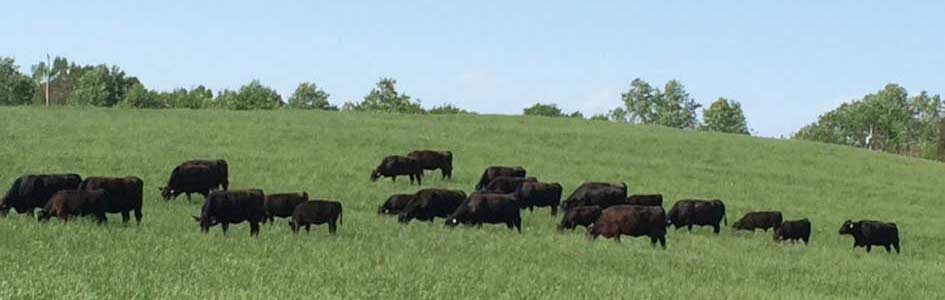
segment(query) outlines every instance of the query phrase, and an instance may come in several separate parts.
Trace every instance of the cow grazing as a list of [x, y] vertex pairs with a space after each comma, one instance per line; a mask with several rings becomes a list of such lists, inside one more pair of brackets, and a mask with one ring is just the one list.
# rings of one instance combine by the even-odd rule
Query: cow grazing
[[588, 239], [592, 240], [599, 236], [603, 236], [606, 238], [614, 238], [619, 244], [621, 235], [627, 235], [632, 237], [647, 236], [649, 237], [654, 247], [658, 241], [665, 250], [666, 220], [666, 214], [662, 207], [630, 205], [614, 205], [603, 210], [600, 217], [589, 230], [587, 234]]
[[142, 217], [143, 193], [143, 182], [139, 177], [89, 177], [84, 180], [78, 189], [85, 190], [93, 190], [102, 189], [106, 191], [106, 212], [111, 213], [121, 213], [124, 224], [130, 220], [130, 213], [134, 212], [136, 222], [140, 224]]
[[465, 200], [460, 205], [455, 211], [446, 218], [445, 224], [451, 227], [459, 224], [480, 226], [484, 223], [495, 224], [500, 224], [504, 223], [510, 229], [515, 229], [521, 233], [521, 220], [519, 203], [513, 195], [493, 193], [484, 193], [478, 192], [472, 194]]
[[802, 240], [806, 245], [809, 241], [811, 230], [811, 224], [809, 220], [805, 218], [806, 219], [784, 221], [774, 232], [773, 239], [779, 242], [786, 240]]
[[214, 183], [214, 188], [222, 188], [222, 190], [228, 190], [229, 181], [228, 180], [228, 165], [226, 161], [221, 159], [215, 160], [190, 160], [182, 163], [181, 166], [188, 165], [199, 165], [206, 166], [211, 169], [212, 176]]
[[512, 167], [498, 166], [491, 166], [485, 169], [479, 181], [475, 187], [475, 190], [480, 191], [484, 189], [493, 179], [500, 176], [521, 177], [523, 178], [526, 177], [526, 171], [523, 167], [519, 166]]
[[66, 190], [60, 191], [54, 194], [45, 205], [44, 209], [40, 211], [38, 218], [40, 222], [48, 221], [49, 218], [56, 217], [66, 222], [70, 217], [91, 215], [95, 216], [99, 224], [103, 224], [107, 221], [106, 212], [106, 194], [105, 190], [99, 189], [94, 191], [78, 190]]
[[662, 207], [663, 200], [663, 196], [660, 194], [639, 194], [637, 195], [630, 195], [627, 200], [627, 204], [631, 205], [650, 206], [658, 206]]
[[216, 191], [210, 193], [205, 202], [202, 208], [200, 217], [193, 217], [200, 225], [202, 232], [209, 232], [209, 227], [220, 224], [224, 233], [226, 234], [230, 223], [240, 223], [246, 221], [250, 223], [250, 233], [252, 237], [258, 235], [260, 228], [259, 224], [266, 218], [264, 202], [265, 198], [263, 191], [258, 189], [252, 189], [250, 190], [238, 190]]
[[192, 193], [202, 194], [205, 199], [209, 194], [213, 190], [219, 185], [218, 173], [208, 166], [204, 165], [182, 165], [177, 167], [173, 170], [166, 186], [159, 189], [164, 200], [168, 201], [177, 197], [181, 194], [185, 194], [190, 202]]
[[292, 216], [296, 206], [309, 200], [306, 191], [301, 193], [290, 193], [266, 194], [264, 204], [266, 215], [264, 222], [274, 222], [274, 217], [287, 218]]
[[744, 230], [753, 231], [756, 229], [762, 229], [765, 231], [772, 228], [777, 229], [782, 223], [782, 214], [778, 211], [761, 211], [759, 212], [750, 212], [746, 214], [740, 219], [732, 224], [733, 229], [738, 230]]
[[423, 170], [434, 170], [439, 169], [443, 179], [451, 178], [453, 167], [453, 156], [451, 151], [418, 150], [410, 152], [407, 156], [416, 160], [419, 162]]
[[557, 228], [559, 232], [566, 229], [572, 230], [578, 226], [583, 226], [588, 229], [593, 224], [600, 218], [602, 210], [601, 210], [600, 206], [593, 205], [595, 206], [585, 206], [575, 207], [564, 212], [564, 215]]
[[721, 228], [720, 223], [724, 221], [727, 226], [727, 220], [724, 203], [720, 200], [680, 200], [675, 203], [669, 212], [667, 225], [673, 225], [677, 230], [682, 227], [687, 227], [691, 231], [693, 225], [700, 226], [712, 226], [714, 233], [718, 234]]
[[574, 207], [598, 205], [603, 209], [613, 205], [627, 204], [627, 187], [625, 183], [586, 182], [585, 182], [574, 191], [561, 205], [564, 210], [569, 210]]
[[398, 218], [399, 222], [406, 224], [415, 219], [433, 222], [435, 217], [440, 217], [445, 218], [455, 211], [465, 199], [466, 195], [463, 191], [457, 190], [433, 189], [425, 189], [418, 191], [399, 215]]
[[535, 207], [550, 207], [552, 216], [556, 216], [562, 193], [562, 186], [558, 183], [545, 183], [533, 181], [527, 181], [522, 183], [517, 192], [517, 197], [523, 209], [527, 208], [530, 212]]
[[517, 191], [523, 183], [528, 182], [537, 182], [537, 178], [533, 177], [523, 177], [503, 176], [499, 176], [494, 178], [485, 186], [481, 192], [497, 193], [506, 194], [513, 193]]
[[397, 215], [404, 210], [414, 196], [414, 194], [394, 194], [387, 199], [382, 205], [378, 207], [378, 214]]
[[897, 254], [900, 253], [900, 242], [898, 228], [896, 223], [891, 223], [869, 220], [863, 220], [855, 222], [850, 220], [846, 220], [841, 227], [839, 231], [839, 235], [850, 235], [854, 237], [854, 243], [853, 248], [860, 247], [865, 247], [867, 252], [871, 251], [872, 246], [883, 246], [887, 252], [891, 252], [890, 246], [896, 249]]
[[82, 182], [82, 178], [77, 174], [43, 174], [41, 175], [25, 175], [16, 179], [9, 190], [5, 194], [0, 202], [0, 208], [4, 213], [10, 209], [14, 209], [18, 213], [25, 213], [32, 215], [34, 210], [44, 208], [47, 202], [53, 194], [63, 190], [70, 190], [77, 189]]
[[308, 233], [312, 224], [317, 225], [328, 223], [329, 228], [329, 233], [334, 235], [337, 229], [337, 225], [342, 223], [342, 204], [336, 201], [320, 200], [310, 200], [296, 206], [292, 215], [292, 220], [288, 223], [293, 232], [297, 233], [303, 226]]
[[382, 161], [372, 172], [371, 177], [371, 181], [376, 181], [382, 177], [389, 177], [395, 182], [397, 176], [407, 175], [409, 177], [411, 184], [416, 180], [418, 185], [422, 185], [423, 170], [420, 162], [413, 158], [402, 156], [387, 156]]

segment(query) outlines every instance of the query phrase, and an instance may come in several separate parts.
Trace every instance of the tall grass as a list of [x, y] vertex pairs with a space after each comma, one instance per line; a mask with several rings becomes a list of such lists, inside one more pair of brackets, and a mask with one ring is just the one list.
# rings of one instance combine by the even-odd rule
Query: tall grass
[[[146, 183], [144, 217], [142, 225], [123, 225], [115, 214], [105, 227], [88, 220], [41, 224], [22, 214], [0, 218], [0, 298], [139, 299], [170, 298], [263, 299], [536, 299], [559, 298], [646, 299], [933, 299], [945, 296], [945, 243], [941, 196], [945, 194], [945, 167], [940, 163], [830, 145], [567, 119], [493, 116], [440, 116], [292, 111], [145, 110], [0, 107], [0, 181], [5, 189], [16, 177], [28, 173], [77, 172], [84, 176], [140, 176]], [[543, 181], [560, 181], [568, 194], [583, 181], [625, 181], [633, 193], [662, 193], [669, 200], [692, 197], [724, 199], [731, 221], [751, 210], [782, 210], [786, 219], [810, 218], [814, 226], [811, 245], [772, 243], [770, 234], [724, 231], [716, 236], [708, 229], [669, 231], [667, 249], [652, 248], [647, 239], [625, 239], [621, 245], [608, 240], [586, 241], [581, 230], [557, 234], [547, 209], [524, 214], [523, 233], [515, 233], [502, 226], [448, 229], [439, 221], [401, 226], [395, 219], [375, 215], [376, 207], [390, 194], [416, 191], [406, 180], [369, 182], [369, 174], [383, 156], [424, 148], [453, 150], [455, 168], [453, 180], [440, 180], [438, 173], [428, 173], [423, 186], [470, 190], [488, 165], [521, 165]], [[307, 191], [312, 197], [341, 200], [346, 214], [337, 236], [330, 236], [323, 225], [309, 234], [292, 234], [284, 219], [263, 227], [260, 237], [251, 239], [247, 224], [234, 225], [226, 236], [217, 228], [204, 235], [190, 216], [196, 214], [203, 199], [164, 202], [157, 191], [177, 163], [194, 158], [225, 158], [230, 164], [231, 188], [260, 188], [268, 192]], [[898, 222], [904, 247], [901, 255], [853, 250], [851, 238], [836, 234], [843, 220], [862, 218]]]

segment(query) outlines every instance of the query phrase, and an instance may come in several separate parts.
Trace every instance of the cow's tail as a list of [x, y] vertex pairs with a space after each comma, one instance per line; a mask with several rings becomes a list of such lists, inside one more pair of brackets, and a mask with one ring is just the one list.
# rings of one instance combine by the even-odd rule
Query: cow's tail
[[339, 209], [338, 220], [339, 225], [343, 225], [343, 208], [339, 202], [338, 211]]

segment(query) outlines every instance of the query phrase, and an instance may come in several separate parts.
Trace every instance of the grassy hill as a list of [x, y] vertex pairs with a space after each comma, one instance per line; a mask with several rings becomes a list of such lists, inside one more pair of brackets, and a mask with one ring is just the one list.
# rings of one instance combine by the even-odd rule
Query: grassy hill
[[[144, 220], [140, 226], [121, 224], [119, 215], [110, 215], [110, 224], [101, 228], [89, 220], [41, 224], [22, 214], [0, 219], [0, 299], [39, 298], [151, 299], [156, 298], [234, 298], [537, 299], [558, 298], [637, 299], [927, 299], [945, 296], [945, 246], [943, 209], [945, 167], [940, 163], [837, 146], [581, 120], [501, 116], [434, 116], [296, 111], [136, 110], [61, 108], [0, 108], [0, 189], [5, 190], [16, 177], [26, 173], [77, 172], [84, 176], [139, 176], [145, 180]], [[559, 234], [547, 209], [524, 214], [523, 233], [510, 232], [503, 226], [447, 229], [439, 218], [434, 224], [415, 222], [406, 227], [374, 211], [389, 194], [416, 191], [406, 180], [369, 182], [369, 174], [383, 156], [424, 148], [453, 150], [455, 175], [447, 182], [429, 172], [423, 186], [470, 190], [488, 165], [521, 165], [543, 181], [558, 181], [568, 194], [583, 181], [625, 181], [632, 193], [662, 193], [671, 202], [681, 198], [721, 198], [728, 208], [729, 224], [750, 210], [782, 210], [786, 219], [811, 218], [814, 229], [810, 246], [772, 243], [770, 234], [724, 231], [715, 236], [709, 228], [668, 232], [666, 250], [651, 247], [647, 238], [587, 242], [581, 230]], [[229, 161], [231, 188], [261, 188], [268, 192], [306, 191], [314, 197], [342, 200], [346, 212], [338, 236], [329, 236], [325, 226], [310, 234], [293, 235], [283, 219], [263, 227], [260, 237], [250, 238], [248, 224], [233, 225], [225, 237], [218, 227], [204, 235], [190, 216], [198, 213], [202, 198], [164, 202], [158, 192], [176, 163], [193, 158], [223, 158]], [[843, 220], [865, 218], [898, 222], [904, 251], [902, 255], [852, 250], [852, 238], [836, 234]]]

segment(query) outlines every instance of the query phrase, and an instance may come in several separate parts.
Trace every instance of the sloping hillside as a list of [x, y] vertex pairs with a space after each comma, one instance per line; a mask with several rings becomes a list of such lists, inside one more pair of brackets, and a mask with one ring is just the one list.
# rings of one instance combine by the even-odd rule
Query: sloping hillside
[[[145, 180], [145, 213], [142, 226], [124, 226], [116, 214], [104, 228], [89, 220], [41, 224], [22, 214], [0, 218], [0, 298], [240, 298], [545, 299], [549, 298], [660, 299], [687, 297], [702, 299], [875, 299], [938, 298], [945, 294], [945, 260], [941, 198], [945, 193], [945, 167], [940, 163], [829, 145], [578, 120], [500, 116], [425, 116], [337, 112], [176, 110], [172, 111], [60, 108], [0, 108], [0, 182], [4, 191], [15, 178], [26, 173], [77, 172], [83, 175], [139, 176]], [[608, 240], [586, 241], [582, 230], [558, 234], [547, 209], [524, 214], [524, 229], [521, 235], [499, 226], [447, 229], [439, 218], [435, 223], [398, 224], [395, 218], [377, 216], [376, 207], [391, 194], [416, 191], [406, 180], [369, 182], [370, 172], [383, 156], [425, 148], [453, 150], [455, 175], [447, 182], [429, 172], [423, 186], [470, 190], [488, 165], [522, 165], [541, 180], [561, 182], [567, 195], [583, 181], [624, 181], [633, 193], [661, 193], [671, 201], [683, 198], [723, 198], [731, 222], [750, 210], [782, 210], [786, 219], [810, 218], [814, 228], [811, 245], [774, 244], [768, 233], [732, 233], [729, 227], [716, 236], [707, 228], [669, 232], [667, 250], [651, 247], [648, 240], [625, 238], [621, 245]], [[259, 238], [250, 238], [247, 224], [233, 225], [225, 237], [217, 227], [204, 235], [190, 216], [198, 213], [202, 199], [163, 202], [158, 191], [176, 163], [193, 158], [223, 158], [229, 161], [231, 188], [261, 188], [268, 192], [306, 191], [314, 197], [341, 200], [346, 210], [338, 236], [329, 236], [323, 225], [311, 234], [292, 235], [284, 219], [263, 228]], [[864, 218], [898, 222], [904, 252], [900, 255], [852, 249], [853, 240], [836, 232], [844, 220]]]

